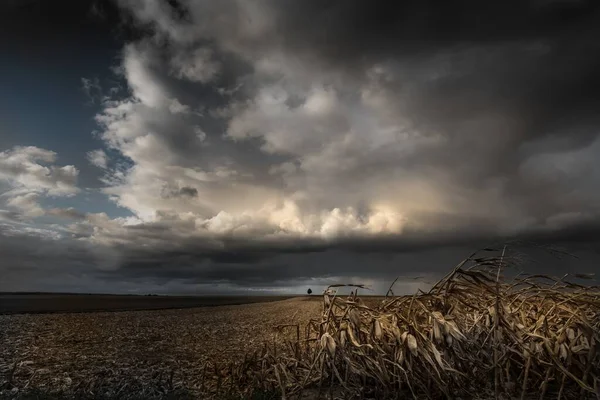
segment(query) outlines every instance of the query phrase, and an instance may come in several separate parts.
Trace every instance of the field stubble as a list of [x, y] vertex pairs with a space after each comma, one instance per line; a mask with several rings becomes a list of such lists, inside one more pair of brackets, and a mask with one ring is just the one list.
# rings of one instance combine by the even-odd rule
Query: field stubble
[[295, 398], [396, 399], [400, 398], [455, 399], [561, 399], [600, 398], [600, 287], [570, 282], [566, 276], [560, 278], [521, 275], [505, 279], [503, 271], [516, 265], [519, 258], [505, 254], [505, 247], [499, 256], [497, 249], [486, 249], [467, 258], [428, 291], [409, 296], [390, 296], [382, 300], [340, 295], [337, 289], [346, 285], [331, 285], [319, 302], [307, 298], [287, 300], [275, 303], [193, 310], [107, 314], [99, 313], [88, 318], [73, 316], [15, 317], [2, 333], [4, 342], [14, 344], [14, 350], [2, 350], [4, 387], [11, 389], [70, 387], [70, 393], [93, 393], [132, 399], [143, 390], [145, 398], [175, 395], [179, 398]]
[[123, 394], [130, 391], [135, 385], [151, 387], [148, 382], [157, 383], [150, 397], [179, 388], [185, 388], [192, 396], [200, 389], [207, 374], [212, 374], [214, 367], [225, 367], [242, 359], [244, 354], [262, 350], [266, 343], [273, 344], [276, 333], [272, 327], [284, 323], [296, 324], [309, 319], [319, 313], [320, 305], [317, 298], [295, 298], [276, 302], [171, 310], [49, 314], [0, 315], [0, 388], [4, 387], [4, 395], [34, 388], [47, 392], [92, 393]]

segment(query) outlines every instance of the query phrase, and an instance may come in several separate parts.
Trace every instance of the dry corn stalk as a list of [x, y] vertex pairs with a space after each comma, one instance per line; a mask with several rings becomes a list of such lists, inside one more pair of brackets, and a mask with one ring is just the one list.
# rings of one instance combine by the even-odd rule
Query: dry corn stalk
[[429, 398], [479, 395], [488, 398], [500, 395], [524, 398], [543, 396], [569, 398], [596, 397], [600, 368], [600, 289], [596, 286], [584, 286], [545, 276], [518, 277], [509, 282], [500, 275], [499, 264], [510, 267], [511, 257], [479, 257], [475, 253], [436, 284], [430, 292], [409, 296], [387, 297], [378, 307], [369, 307], [360, 302], [355, 293], [346, 299], [337, 295], [337, 288], [350, 285], [330, 286], [325, 293], [323, 317], [320, 323], [320, 337], [306, 339], [308, 343], [320, 342], [320, 346], [308, 347], [304, 362], [291, 358], [280, 361], [280, 368], [288, 367], [287, 392], [293, 393], [313, 384], [334, 386], [343, 389], [346, 398], [370, 395], [378, 398], [395, 397], [400, 389], [418, 399], [424, 396]]

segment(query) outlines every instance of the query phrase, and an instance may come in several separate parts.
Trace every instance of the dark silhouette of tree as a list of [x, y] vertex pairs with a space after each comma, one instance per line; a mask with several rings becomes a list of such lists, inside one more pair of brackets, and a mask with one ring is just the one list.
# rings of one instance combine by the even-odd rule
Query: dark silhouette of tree
[[310, 295], [312, 294], [312, 290], [310, 288], [307, 290], [307, 294]]

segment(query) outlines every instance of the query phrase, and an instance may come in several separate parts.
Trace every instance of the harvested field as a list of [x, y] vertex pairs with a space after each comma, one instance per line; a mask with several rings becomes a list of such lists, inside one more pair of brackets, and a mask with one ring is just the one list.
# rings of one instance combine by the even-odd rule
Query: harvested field
[[590, 282], [591, 276], [579, 275], [558, 277], [521, 275], [504, 277], [503, 272], [518, 263], [518, 258], [505, 254], [506, 246], [499, 255], [487, 256], [476, 253], [464, 260], [427, 292], [420, 291], [414, 295], [379, 298], [342, 295], [339, 289], [361, 285], [332, 285], [323, 296], [306, 297], [268, 303], [180, 310], [105, 313], [1, 316], [0, 384], [5, 396], [57, 393], [77, 398], [117, 398], [288, 399], [292, 398], [381, 399], [413, 398], [418, 399], [600, 399], [600, 287]]
[[[266, 303], [173, 310], [24, 315], [0, 315], [0, 387], [9, 398], [25, 389], [38, 389], [44, 392], [109, 393], [114, 395], [120, 390], [122, 395], [135, 392], [137, 382], [139, 391], [149, 397], [158, 396], [161, 385], [172, 388], [183, 388], [192, 395], [201, 386], [204, 369], [216, 364], [224, 366], [241, 359], [244, 353], [262, 349], [265, 343], [274, 343], [274, 325], [306, 321], [318, 314], [321, 306], [319, 296], [313, 299], [298, 298]], [[147, 382], [157, 383], [151, 388]]]
[[22, 294], [0, 293], [0, 314], [37, 313], [111, 311], [148, 310], [185, 308], [226, 305], [236, 305], [284, 300], [291, 297], [281, 296], [154, 296], [132, 295], [107, 295], [85, 294]]
[[419, 292], [412, 296], [391, 297], [376, 306], [366, 304], [358, 297], [337, 296], [338, 287], [354, 285], [332, 285], [325, 294], [322, 318], [311, 322], [312, 332], [307, 330], [307, 337], [314, 344], [293, 357], [275, 357], [273, 361], [273, 379], [289, 397], [311, 388], [318, 387], [318, 393], [330, 395], [337, 393], [343, 398], [395, 399], [400, 397], [437, 399], [460, 398], [497, 399], [600, 399], [600, 287], [596, 285], [583, 285], [572, 280], [594, 279], [589, 275], [575, 274], [571, 277], [529, 276], [524, 274], [505, 278], [502, 270], [517, 265], [520, 258], [505, 255], [506, 246], [498, 256], [487, 256], [476, 253], [464, 260], [428, 292]]

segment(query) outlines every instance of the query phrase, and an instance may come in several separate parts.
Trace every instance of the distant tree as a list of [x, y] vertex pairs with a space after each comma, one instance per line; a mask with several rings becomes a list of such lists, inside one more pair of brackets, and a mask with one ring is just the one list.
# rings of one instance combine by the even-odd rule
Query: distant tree
[[312, 294], [312, 290], [310, 288], [307, 290], [307, 294], [310, 295]]

